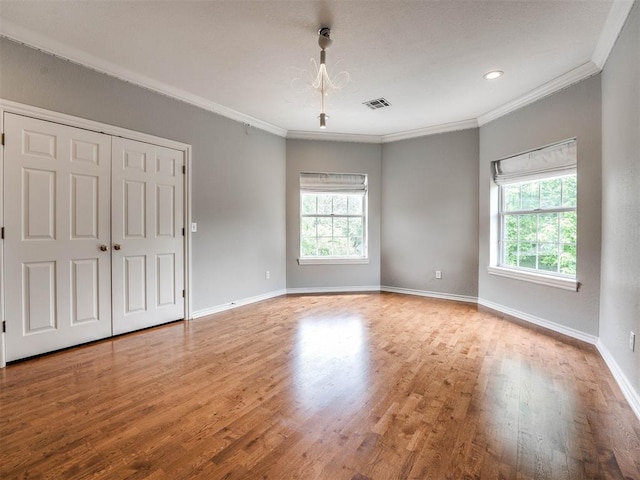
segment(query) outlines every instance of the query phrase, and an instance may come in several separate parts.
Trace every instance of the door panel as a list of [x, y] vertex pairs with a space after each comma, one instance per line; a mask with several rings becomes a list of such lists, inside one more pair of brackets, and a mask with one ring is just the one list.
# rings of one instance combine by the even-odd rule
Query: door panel
[[183, 152], [131, 140], [113, 137], [112, 208], [114, 218], [112, 234], [113, 244], [121, 248], [112, 252], [113, 300], [113, 325], [115, 335], [184, 318], [184, 300], [182, 296], [184, 263], [183, 242], [183, 182], [182, 167], [184, 163]]
[[5, 201], [5, 237], [4, 250], [5, 273], [6, 359], [10, 361], [106, 337], [111, 335], [110, 254], [99, 249], [100, 245], [110, 245], [110, 204], [111, 138], [106, 135], [12, 114], [5, 113]]

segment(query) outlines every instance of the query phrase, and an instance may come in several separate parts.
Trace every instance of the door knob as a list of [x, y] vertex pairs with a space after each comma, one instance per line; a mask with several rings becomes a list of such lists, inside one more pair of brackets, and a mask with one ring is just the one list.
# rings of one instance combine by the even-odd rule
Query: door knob
[[121, 250], [121, 245], [119, 244], [114, 244], [113, 249], [117, 251]]
[[104, 252], [108, 250], [108, 246], [103, 244], [99, 246], [99, 249]]

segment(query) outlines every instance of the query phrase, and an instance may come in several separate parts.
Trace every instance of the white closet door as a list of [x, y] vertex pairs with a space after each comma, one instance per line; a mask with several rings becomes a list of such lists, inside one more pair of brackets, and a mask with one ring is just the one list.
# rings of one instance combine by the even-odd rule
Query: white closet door
[[7, 113], [5, 119], [5, 281], [6, 359], [10, 361], [110, 336], [112, 332], [111, 318], [110, 265], [110, 190], [111, 138], [106, 135]]
[[112, 258], [113, 334], [119, 334], [184, 318], [184, 297], [183, 200], [184, 178], [182, 171], [184, 163], [183, 152], [131, 140], [114, 137], [112, 141], [113, 158], [112, 165], [112, 239], [113, 245]]

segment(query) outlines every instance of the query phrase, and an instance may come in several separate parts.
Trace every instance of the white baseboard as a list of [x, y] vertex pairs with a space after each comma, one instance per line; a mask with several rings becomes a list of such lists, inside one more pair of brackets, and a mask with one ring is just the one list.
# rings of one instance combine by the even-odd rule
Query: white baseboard
[[596, 345], [598, 340], [597, 336], [591, 335], [575, 329], [558, 324], [542, 318], [495, 303], [494, 302], [479, 298], [478, 300], [478, 304], [506, 314], [525, 321], [568, 336], [591, 344]]
[[626, 376], [622, 371], [614, 358], [604, 344], [599, 339], [595, 345], [612, 374], [617, 383], [621, 389], [625, 397], [638, 419], [640, 420], [640, 395], [634, 388]]
[[386, 286], [381, 286], [379, 290], [386, 292], [404, 294], [412, 295], [457, 301], [469, 303], [477, 303], [478, 299], [475, 297], [456, 294], [451, 294], [436, 292], [410, 289]]
[[282, 289], [251, 297], [224, 304], [195, 311], [192, 312], [191, 319], [194, 319], [217, 313], [258, 302], [272, 298], [284, 295], [288, 292], [284, 289]]
[[311, 294], [334, 293], [350, 293], [373, 292], [377, 292], [381, 289], [379, 285], [374, 286], [351, 286], [329, 287], [312, 287], [290, 288], [286, 290], [287, 294]]

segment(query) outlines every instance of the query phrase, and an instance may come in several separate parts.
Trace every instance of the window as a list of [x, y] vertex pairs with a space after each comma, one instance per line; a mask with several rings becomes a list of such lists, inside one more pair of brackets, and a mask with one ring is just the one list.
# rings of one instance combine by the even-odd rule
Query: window
[[577, 227], [576, 199], [577, 195], [576, 174], [566, 176], [500, 186], [501, 207], [500, 212], [501, 248], [500, 265], [512, 268], [520, 268], [534, 270], [550, 274], [566, 275], [576, 277]]
[[367, 176], [363, 174], [311, 173], [301, 173], [300, 181], [300, 264], [311, 263], [361, 263], [367, 261], [367, 225], [366, 221], [367, 203]]
[[576, 142], [572, 140], [521, 155], [494, 162], [494, 178], [499, 189], [497, 210], [498, 230], [497, 260], [489, 269], [489, 273], [575, 290], [577, 286], [577, 205]]

